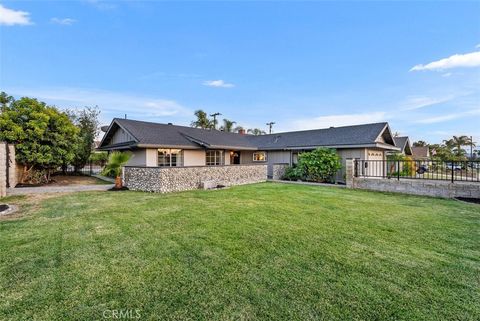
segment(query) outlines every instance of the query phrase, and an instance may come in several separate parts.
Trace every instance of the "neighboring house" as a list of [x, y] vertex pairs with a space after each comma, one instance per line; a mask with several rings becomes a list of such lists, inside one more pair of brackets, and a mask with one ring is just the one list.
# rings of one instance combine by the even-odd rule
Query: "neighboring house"
[[[194, 128], [169, 124], [164, 124], [115, 118], [108, 128], [99, 146], [99, 150], [130, 150], [134, 155], [129, 162], [128, 166], [144, 166], [148, 167], [167, 166], [212, 166], [242, 164], [268, 164], [268, 177], [272, 176], [273, 164], [295, 164], [298, 160], [298, 155], [302, 152], [312, 150], [319, 147], [335, 148], [342, 159], [344, 165], [347, 158], [370, 160], [384, 160], [386, 152], [400, 150], [395, 144], [388, 122], [313, 130], [278, 133], [257, 136]], [[343, 180], [343, 173], [339, 173], [337, 180]]]
[[400, 153], [407, 156], [412, 156], [412, 147], [408, 136], [397, 136], [393, 138], [396, 147], [400, 148]]
[[430, 158], [430, 154], [429, 147], [427, 146], [419, 146], [415, 147], [416, 146], [412, 147], [412, 155], [413, 159], [418, 160], [427, 160]]

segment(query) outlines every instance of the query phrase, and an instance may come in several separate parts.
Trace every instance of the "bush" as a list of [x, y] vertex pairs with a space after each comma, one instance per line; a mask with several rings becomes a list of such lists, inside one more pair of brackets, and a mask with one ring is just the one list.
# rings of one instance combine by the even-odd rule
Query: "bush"
[[337, 171], [341, 169], [341, 160], [334, 149], [322, 148], [318, 148], [310, 152], [306, 152], [299, 155], [299, 161], [298, 168], [302, 173], [306, 180], [317, 182], [332, 182]]
[[290, 166], [285, 169], [285, 172], [282, 178], [282, 179], [291, 181], [295, 181], [303, 178], [303, 174], [301, 169], [298, 167], [294, 166]]

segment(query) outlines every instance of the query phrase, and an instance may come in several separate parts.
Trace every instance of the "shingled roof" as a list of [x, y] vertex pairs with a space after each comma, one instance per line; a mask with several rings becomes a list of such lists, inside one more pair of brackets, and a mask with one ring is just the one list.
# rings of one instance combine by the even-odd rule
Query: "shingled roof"
[[379, 137], [383, 134], [385, 134], [386, 145], [394, 146], [391, 133], [386, 122], [360, 125], [337, 127], [333, 127], [322, 129], [299, 131], [279, 133], [267, 135], [255, 136], [250, 136], [249, 140], [260, 149], [278, 149], [303, 148], [319, 146], [332, 147], [363, 146], [374, 145], [380, 143]]
[[[262, 150], [313, 148], [319, 146], [342, 148], [367, 147], [381, 147], [395, 150], [394, 142], [387, 122], [379, 123], [301, 131], [287, 132], [257, 136], [223, 132], [216, 130], [209, 130], [166, 124], [115, 118], [109, 127], [98, 149], [106, 149], [141, 147], [145, 148], [168, 147], [173, 148], [196, 149], [204, 148], [217, 149]], [[119, 144], [112, 144], [111, 139], [118, 127], [124, 129], [133, 140]]]
[[244, 136], [233, 133], [228, 133], [216, 130], [208, 130], [183, 126], [124, 119], [115, 118], [107, 131], [99, 149], [107, 149], [108, 138], [112, 136], [115, 130], [119, 127], [127, 131], [134, 139], [129, 145], [139, 147], [155, 147], [160, 146], [174, 148], [185, 148], [198, 149], [202, 148], [223, 149], [229, 148], [238, 149], [246, 149], [257, 150], [256, 146], [252, 145]]
[[401, 152], [405, 153], [407, 155], [412, 155], [412, 152], [410, 144], [409, 137], [407, 136], [396, 136], [398, 137], [393, 137], [393, 139], [395, 143], [395, 145], [401, 149]]

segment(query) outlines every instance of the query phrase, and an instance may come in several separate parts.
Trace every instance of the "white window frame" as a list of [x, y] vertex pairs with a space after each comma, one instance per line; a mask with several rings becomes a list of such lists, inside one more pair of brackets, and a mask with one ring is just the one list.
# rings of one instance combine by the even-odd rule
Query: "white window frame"
[[[267, 162], [268, 158], [267, 160], [267, 152], [263, 151], [257, 151], [259, 152], [254, 152], [252, 158], [253, 162]], [[263, 154], [264, 158], [263, 160], [256, 159], [256, 156], [260, 154]]]
[[[183, 165], [183, 150], [181, 149], [177, 149], [161, 148], [157, 150], [157, 166], [160, 167], [182, 167]], [[164, 159], [169, 161], [165, 164], [161, 164], [160, 161], [160, 154], [161, 152], [165, 152], [168, 154], [164, 156]], [[173, 159], [172, 155], [175, 155], [175, 162], [172, 161]]]
[[[206, 150], [205, 158], [205, 162], [206, 166], [221, 166], [225, 164], [225, 155], [224, 150]], [[213, 153], [213, 155], [210, 154]]]

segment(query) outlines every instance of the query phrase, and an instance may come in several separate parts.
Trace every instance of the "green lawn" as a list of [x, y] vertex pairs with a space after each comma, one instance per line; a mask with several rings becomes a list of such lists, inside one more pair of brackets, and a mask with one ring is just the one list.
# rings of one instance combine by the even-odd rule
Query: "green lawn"
[[88, 320], [112, 318], [111, 310], [139, 310], [141, 320], [444, 320], [480, 320], [480, 206], [448, 200], [321, 187], [265, 183], [216, 191], [196, 191], [164, 195], [134, 192], [94, 192], [71, 194], [38, 201], [34, 198], [15, 198], [8, 201], [22, 205], [23, 217], [0, 221], [0, 320]]

